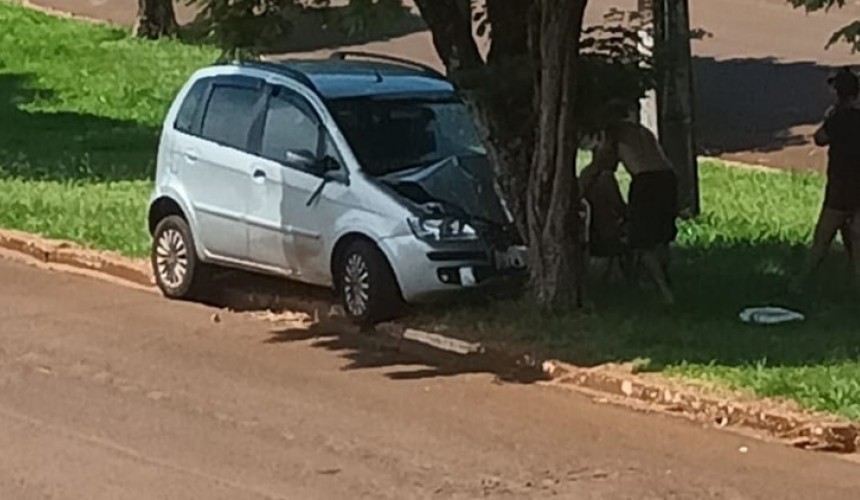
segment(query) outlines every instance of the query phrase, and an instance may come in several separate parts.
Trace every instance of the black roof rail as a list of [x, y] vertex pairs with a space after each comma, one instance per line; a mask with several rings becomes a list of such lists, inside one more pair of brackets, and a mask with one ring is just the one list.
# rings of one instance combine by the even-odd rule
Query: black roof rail
[[430, 66], [404, 58], [371, 52], [359, 51], [335, 51], [330, 55], [330, 59], [346, 60], [349, 57], [370, 59], [388, 62], [395, 63], [416, 68], [435, 77], [442, 79], [446, 79], [445, 75]]

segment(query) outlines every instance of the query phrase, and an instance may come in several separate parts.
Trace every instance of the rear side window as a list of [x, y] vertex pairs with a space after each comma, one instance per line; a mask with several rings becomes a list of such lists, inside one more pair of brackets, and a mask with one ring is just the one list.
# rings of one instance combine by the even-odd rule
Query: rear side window
[[209, 77], [195, 82], [187, 94], [179, 110], [174, 124], [174, 128], [179, 131], [191, 134], [197, 134], [199, 125], [199, 114], [202, 109], [205, 96], [205, 91], [210, 81]]
[[229, 85], [215, 83], [212, 88], [202, 126], [201, 135], [205, 138], [221, 144], [243, 150], [247, 149], [250, 132], [259, 113], [258, 105], [262, 94], [262, 89], [243, 86]]

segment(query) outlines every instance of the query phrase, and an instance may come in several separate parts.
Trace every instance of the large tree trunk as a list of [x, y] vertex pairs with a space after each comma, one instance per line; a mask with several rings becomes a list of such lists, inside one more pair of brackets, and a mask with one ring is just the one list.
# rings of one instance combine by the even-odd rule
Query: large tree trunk
[[138, 17], [134, 31], [136, 36], [141, 38], [154, 39], [165, 37], [174, 36], [178, 30], [178, 25], [175, 15], [173, 0], [138, 0]]
[[487, 61], [483, 62], [472, 32], [470, 0], [415, 0], [432, 33], [434, 44], [451, 77], [467, 98], [485, 138], [500, 190], [523, 237], [529, 245], [531, 282], [539, 303], [548, 307], [579, 296], [580, 254], [577, 209], [578, 194], [575, 173], [577, 134], [573, 119], [580, 34], [586, 0], [486, 0], [493, 37]]
[[504, 199], [523, 238], [528, 239], [525, 207], [528, 176], [534, 145], [534, 125], [533, 102], [530, 84], [519, 85], [514, 72], [530, 77], [527, 73], [531, 69], [524, 64], [528, 58], [528, 27], [527, 18], [532, 2], [525, 0], [487, 0], [487, 13], [496, 36], [492, 40], [487, 62], [483, 60], [473, 35], [472, 14], [470, 0], [416, 0], [416, 4], [431, 31], [435, 48], [446, 67], [448, 75], [457, 85], [472, 111], [488, 149], [490, 160], [494, 168], [500, 196]]
[[586, 0], [538, 0], [540, 9], [532, 23], [532, 49], [541, 69], [536, 73], [535, 92], [538, 115], [537, 141], [528, 188], [527, 219], [530, 248], [530, 275], [537, 301], [546, 308], [571, 299], [578, 301], [580, 297], [581, 248], [579, 243], [580, 225], [577, 215], [578, 188], [575, 173], [578, 134], [575, 125], [574, 118], [579, 42]]

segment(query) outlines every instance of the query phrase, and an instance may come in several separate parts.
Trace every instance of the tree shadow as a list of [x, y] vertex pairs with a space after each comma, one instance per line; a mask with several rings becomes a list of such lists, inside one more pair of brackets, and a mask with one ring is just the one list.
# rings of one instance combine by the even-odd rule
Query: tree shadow
[[[775, 242], [719, 244], [706, 248], [682, 248], [677, 251], [673, 276], [678, 302], [674, 307], [663, 306], [656, 289], [632, 287], [624, 283], [594, 284], [590, 289], [594, 307], [586, 312], [573, 312], [548, 315], [514, 303], [493, 304], [458, 319], [450, 315], [437, 321], [449, 324], [464, 319], [510, 327], [511, 332], [520, 332], [519, 340], [541, 347], [541, 357], [555, 357], [582, 367], [646, 360], [651, 371], [686, 364], [714, 364], [727, 367], [752, 366], [766, 360], [768, 366], [817, 366], [860, 359], [857, 308], [858, 293], [852, 289], [847, 269], [849, 263], [845, 253], [836, 252], [821, 271], [816, 282], [802, 295], [789, 294], [787, 284], [794, 270], [799, 269], [805, 256], [806, 248]], [[776, 326], [749, 325], [741, 322], [738, 315], [746, 306], [782, 306], [805, 314], [806, 321]], [[495, 332], [485, 332], [483, 338], [488, 338]]]
[[[323, 8], [305, 8], [298, 12], [288, 14], [277, 23], [283, 35], [264, 35], [258, 32], [248, 42], [254, 44], [263, 54], [281, 54], [297, 52], [306, 52], [358, 45], [397, 38], [426, 30], [426, 25], [421, 17], [407, 9], [397, 13], [388, 12], [384, 15], [378, 15], [379, 9], [364, 9], [361, 15], [357, 15], [347, 6], [331, 6]], [[180, 38], [187, 43], [212, 43], [211, 33], [212, 23], [199, 13], [193, 20], [181, 28]]]
[[695, 92], [696, 129], [700, 152], [710, 155], [744, 152], [774, 152], [788, 147], [809, 144], [809, 139], [797, 131], [796, 127], [818, 124], [822, 119], [825, 111], [832, 101], [826, 80], [833, 68], [812, 63], [781, 63], [773, 58], [720, 60], [698, 57], [693, 60]]
[[75, 181], [111, 181], [152, 179], [158, 138], [157, 129], [136, 123], [74, 112], [47, 112], [30, 109], [35, 105], [53, 100], [56, 96], [49, 90], [39, 89], [34, 85], [35, 75], [0, 73], [0, 176], [32, 180]]
[[381, 331], [363, 332], [342, 321], [322, 320], [305, 327], [290, 327], [273, 330], [266, 344], [278, 344], [311, 341], [313, 347], [333, 352], [349, 362], [341, 369], [345, 371], [375, 369], [387, 369], [385, 376], [392, 380], [413, 380], [454, 377], [465, 375], [490, 375], [500, 382], [527, 384], [546, 379], [546, 375], [537, 367], [523, 365], [516, 356], [499, 353], [479, 353], [463, 355], [449, 352], [405, 338], [397, 338]]

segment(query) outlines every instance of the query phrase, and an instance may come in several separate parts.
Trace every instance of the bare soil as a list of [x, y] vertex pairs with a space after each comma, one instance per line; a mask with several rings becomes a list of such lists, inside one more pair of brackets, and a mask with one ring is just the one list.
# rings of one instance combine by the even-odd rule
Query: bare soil
[[561, 391], [501, 383], [480, 372], [461, 372], [331, 333], [324, 328], [310, 329], [301, 315], [270, 323], [193, 304], [170, 302], [152, 294], [72, 275], [55, 273], [0, 259], [0, 498], [128, 499], [173, 498], [195, 499], [435, 498], [768, 499], [850, 499], [860, 486], [856, 465], [829, 455], [812, 454], [695, 426], [679, 420], [630, 412]]

